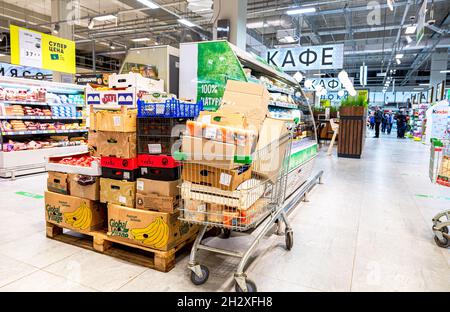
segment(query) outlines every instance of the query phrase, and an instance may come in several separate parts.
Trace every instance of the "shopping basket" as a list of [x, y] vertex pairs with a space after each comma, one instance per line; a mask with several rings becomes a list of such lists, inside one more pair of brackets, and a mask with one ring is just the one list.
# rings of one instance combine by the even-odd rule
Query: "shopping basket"
[[[286, 246], [289, 251], [293, 245], [293, 232], [287, 220], [286, 212], [282, 209], [285, 197], [292, 134], [288, 134], [251, 154], [251, 165], [231, 164], [229, 168], [224, 167], [224, 162], [220, 161], [220, 166], [214, 167], [214, 160], [194, 164], [192, 160], [180, 159], [183, 164], [181, 191], [182, 198], [184, 202], [180, 219], [185, 222], [202, 225], [192, 248], [189, 263], [191, 274], [191, 280], [196, 286], [205, 283], [210, 275], [207, 267], [196, 262], [197, 253], [200, 249], [225, 255], [242, 258], [234, 276], [236, 283], [235, 287], [237, 291], [251, 292], [256, 290], [256, 285], [245, 277], [244, 269], [259, 241], [273, 228], [274, 224], [281, 225], [281, 221], [285, 224]], [[202, 240], [209, 227], [219, 227], [227, 237], [232, 231], [251, 232], [256, 229], [260, 229], [250, 247], [244, 252], [216, 248], [203, 244]]]
[[203, 102], [201, 101], [197, 103], [183, 102], [177, 99], [173, 98], [167, 100], [163, 102], [147, 102], [141, 99], [139, 99], [137, 103], [138, 107], [138, 118], [151, 117], [174, 118], [196, 118], [203, 109]]

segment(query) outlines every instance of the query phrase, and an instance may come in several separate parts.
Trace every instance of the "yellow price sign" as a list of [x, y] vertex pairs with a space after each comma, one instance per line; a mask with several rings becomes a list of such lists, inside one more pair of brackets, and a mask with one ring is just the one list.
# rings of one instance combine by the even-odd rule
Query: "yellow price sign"
[[72, 74], [76, 74], [76, 46], [74, 41], [53, 36], [31, 30], [13, 25], [10, 26], [11, 48], [11, 63], [23, 66], [28, 66]]

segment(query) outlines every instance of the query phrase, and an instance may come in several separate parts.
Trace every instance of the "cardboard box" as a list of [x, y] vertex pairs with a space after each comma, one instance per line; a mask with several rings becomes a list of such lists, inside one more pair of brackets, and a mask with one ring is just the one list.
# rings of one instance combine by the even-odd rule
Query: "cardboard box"
[[[199, 163], [219, 168], [231, 169], [240, 165], [234, 163], [237, 148], [235, 144], [230, 144], [199, 138], [198, 137], [184, 136], [182, 142], [182, 151], [186, 156], [186, 161], [195, 163]], [[243, 148], [239, 149], [243, 151]]]
[[132, 182], [101, 178], [100, 181], [100, 202], [121, 205], [129, 207], [135, 207], [136, 182]]
[[92, 156], [98, 156], [97, 149], [97, 131], [93, 130], [92, 131], [92, 127], [88, 134], [88, 146]]
[[261, 129], [256, 150], [259, 156], [252, 164], [252, 170], [263, 177], [268, 178], [275, 182], [282, 166], [289, 140], [280, 141], [280, 138], [285, 137], [288, 133], [287, 127], [284, 121], [271, 118], [266, 118]]
[[206, 220], [207, 207], [206, 203], [202, 201], [189, 199], [185, 199], [184, 202], [184, 218], [188, 220], [194, 221], [201, 222]]
[[77, 231], [89, 231], [100, 228], [103, 226], [106, 216], [104, 207], [95, 202], [90, 200], [72, 196], [59, 194], [51, 192], [45, 192], [45, 203], [46, 221], [61, 226], [61, 227], [73, 229]]
[[108, 156], [122, 158], [133, 158], [137, 157], [136, 148], [136, 133], [131, 132], [127, 133], [119, 132], [109, 132], [99, 131], [97, 135], [97, 146], [98, 154], [102, 156]]
[[226, 206], [217, 204], [211, 203], [207, 205], [207, 221], [215, 223], [219, 223], [219, 224], [223, 223], [223, 212]]
[[63, 194], [69, 194], [69, 185], [68, 176], [66, 173], [56, 172], [49, 171], [48, 174], [47, 185], [47, 189], [52, 192]]
[[136, 194], [136, 208], [138, 209], [158, 211], [162, 212], [173, 213], [180, 205], [180, 196], [163, 196], [156, 194], [150, 194], [146, 195], [140, 194]]
[[191, 163], [186, 163], [183, 167], [182, 176], [183, 180], [199, 184], [231, 191], [236, 190], [239, 185], [245, 181], [251, 178], [251, 166], [244, 166], [233, 169], [228, 169], [216, 168], [209, 166]]
[[179, 186], [182, 182], [180, 180], [172, 181], [162, 181], [139, 178], [137, 181], [137, 193], [142, 195], [155, 194], [162, 196], [172, 197], [180, 195], [180, 190]]
[[108, 207], [108, 231], [107, 235], [142, 246], [160, 250], [169, 250], [175, 247], [180, 243], [190, 238], [198, 232], [198, 226], [192, 225], [178, 220], [179, 214], [178, 210], [174, 213], [169, 213], [150, 211], [135, 209], [109, 204]]
[[214, 112], [206, 111], [201, 111], [197, 120], [198, 121], [203, 123], [219, 125], [237, 128], [246, 129], [248, 125], [247, 119], [244, 114], [240, 113], [229, 113], [218, 111]]
[[79, 175], [80, 174], [69, 174], [69, 182], [70, 194], [73, 196], [79, 197], [91, 200], [96, 201], [100, 199], [100, 179], [99, 177]]
[[96, 118], [97, 130], [102, 131], [127, 132], [136, 132], [136, 122], [137, 110], [123, 108], [118, 111], [102, 110], [95, 112]]
[[222, 104], [218, 111], [222, 113], [240, 113], [246, 116], [249, 127], [247, 128], [252, 129], [258, 133], [263, 123], [265, 118], [268, 114], [268, 107], [270, 100], [270, 94], [264, 86], [259, 84], [228, 80], [222, 100]]

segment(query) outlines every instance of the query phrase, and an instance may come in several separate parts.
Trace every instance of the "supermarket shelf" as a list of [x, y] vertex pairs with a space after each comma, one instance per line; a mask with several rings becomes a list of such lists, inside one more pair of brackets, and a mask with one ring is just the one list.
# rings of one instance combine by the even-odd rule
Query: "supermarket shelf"
[[272, 106], [284, 108], [294, 109], [298, 109], [298, 105], [289, 103], [282, 102], [276, 101], [270, 101], [269, 105]]
[[83, 117], [63, 117], [45, 116], [0, 116], [0, 120], [77, 120], [86, 119]]
[[265, 85], [268, 91], [271, 92], [281, 93], [293, 96], [295, 94], [292, 91], [282, 88], [274, 86], [270, 86], [266, 84], [267, 85]]
[[15, 131], [9, 132], [1, 132], [2, 135], [5, 136], [28, 135], [39, 134], [54, 134], [73, 133], [77, 133], [88, 132], [88, 130], [86, 129], [81, 129], [77, 130], [45, 130], [27, 131], [23, 131], [13, 132]]
[[60, 106], [64, 105], [69, 106], [83, 107], [86, 105], [82, 104], [62, 103], [56, 103], [38, 102], [18, 101], [6, 101], [2, 100], [4, 101], [0, 101], [0, 104], [13, 105], [19, 105], [38, 106]]

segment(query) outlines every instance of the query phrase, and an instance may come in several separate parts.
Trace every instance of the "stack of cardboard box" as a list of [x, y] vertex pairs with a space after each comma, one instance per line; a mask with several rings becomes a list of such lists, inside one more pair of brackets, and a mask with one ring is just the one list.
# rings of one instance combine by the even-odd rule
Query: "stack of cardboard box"
[[216, 112], [202, 112], [196, 121], [187, 121], [187, 135], [183, 137], [182, 148], [185, 159], [182, 175], [183, 182], [182, 195], [184, 202], [184, 219], [200, 222], [207, 221], [214, 223], [222, 223], [228, 226], [248, 224], [253, 221], [257, 211], [265, 202], [257, 199], [263, 195], [263, 190], [256, 188], [250, 195], [252, 201], [250, 205], [233, 204], [239, 202], [247, 202], [251, 199], [234, 201], [229, 199], [236, 197], [236, 192], [245, 189], [249, 189], [258, 184], [258, 179], [270, 178], [278, 172], [280, 163], [276, 158], [277, 165], [273, 167], [266, 165], [273, 160], [275, 149], [266, 152], [266, 145], [276, 140], [287, 131], [286, 124], [282, 121], [266, 118], [268, 112], [269, 94], [265, 87], [257, 84], [234, 81], [228, 81], [221, 106]]

